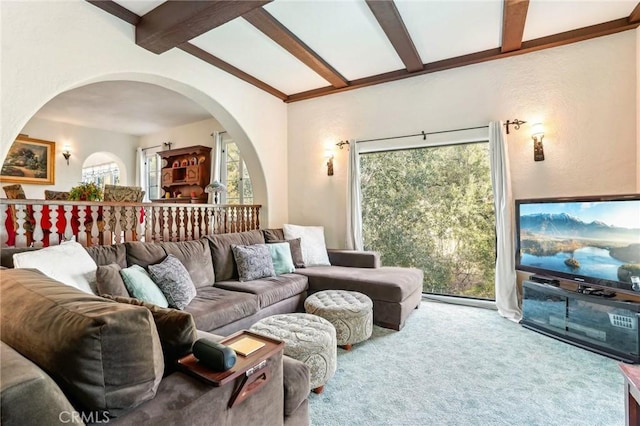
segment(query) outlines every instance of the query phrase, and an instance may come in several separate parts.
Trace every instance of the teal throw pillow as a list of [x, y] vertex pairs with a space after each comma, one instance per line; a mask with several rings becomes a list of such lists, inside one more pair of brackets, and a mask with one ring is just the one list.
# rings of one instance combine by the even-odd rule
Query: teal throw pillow
[[292, 257], [290, 245], [287, 241], [283, 243], [273, 243], [267, 245], [270, 251], [272, 261], [276, 275], [294, 272], [295, 269]]
[[167, 308], [169, 305], [167, 300], [163, 293], [145, 270], [145, 269], [138, 265], [133, 265], [130, 267], [119, 270], [126, 287], [130, 295], [135, 298], [161, 307]]

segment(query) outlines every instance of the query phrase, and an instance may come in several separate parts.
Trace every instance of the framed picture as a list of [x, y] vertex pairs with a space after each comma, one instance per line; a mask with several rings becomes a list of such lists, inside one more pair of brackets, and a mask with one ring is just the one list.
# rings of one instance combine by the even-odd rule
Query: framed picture
[[55, 183], [55, 142], [30, 138], [21, 134], [16, 138], [8, 152], [0, 171], [0, 182], [6, 182], [32, 184], [43, 184], [50, 185]]

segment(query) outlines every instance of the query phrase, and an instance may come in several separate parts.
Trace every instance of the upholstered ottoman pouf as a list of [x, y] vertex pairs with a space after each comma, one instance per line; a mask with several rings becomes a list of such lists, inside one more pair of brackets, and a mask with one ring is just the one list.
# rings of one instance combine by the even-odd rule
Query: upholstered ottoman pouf
[[250, 329], [251, 331], [281, 340], [285, 343], [284, 354], [305, 363], [310, 368], [310, 388], [317, 393], [322, 392], [324, 384], [333, 376], [336, 370], [336, 361], [337, 355], [336, 344], [336, 334], [334, 326], [328, 321], [317, 316], [301, 313], [293, 313], [270, 316], [257, 322]]
[[350, 349], [352, 344], [358, 343], [368, 339], [372, 335], [373, 314], [372, 310], [373, 306], [372, 300], [364, 294], [352, 291], [336, 290], [326, 290], [315, 293], [305, 300], [304, 306], [307, 313], [317, 315], [327, 320], [333, 324], [336, 330], [337, 344], [343, 346], [346, 351]]

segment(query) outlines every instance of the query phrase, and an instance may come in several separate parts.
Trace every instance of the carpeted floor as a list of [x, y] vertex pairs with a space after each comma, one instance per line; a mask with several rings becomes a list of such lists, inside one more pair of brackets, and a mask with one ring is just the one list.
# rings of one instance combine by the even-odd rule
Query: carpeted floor
[[500, 317], [496, 311], [478, 308], [423, 301], [420, 308], [413, 312], [402, 332], [397, 332], [374, 326], [373, 337], [347, 352], [339, 348], [337, 372], [320, 395], [310, 394], [311, 425], [564, 425], [624, 425], [623, 380], [616, 361], [539, 334]]

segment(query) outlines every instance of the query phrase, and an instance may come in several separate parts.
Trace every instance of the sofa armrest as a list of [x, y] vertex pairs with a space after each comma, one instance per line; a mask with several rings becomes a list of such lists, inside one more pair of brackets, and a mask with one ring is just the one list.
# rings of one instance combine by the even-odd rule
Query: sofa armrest
[[360, 251], [348, 250], [328, 249], [327, 251], [331, 265], [348, 267], [371, 268], [379, 268], [381, 265], [379, 252], [370, 251]]
[[55, 382], [45, 372], [4, 342], [0, 342], [0, 356], [2, 363], [0, 370], [0, 410], [2, 414], [2, 424], [7, 426], [28, 424], [39, 425], [64, 423], [71, 424], [84, 424], [69, 401]]
[[284, 415], [288, 416], [295, 412], [308, 397], [310, 390], [310, 371], [308, 366], [302, 362], [294, 359], [287, 356], [283, 356], [283, 373], [284, 395]]

